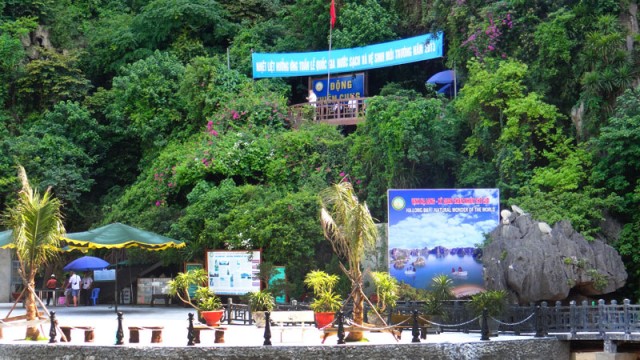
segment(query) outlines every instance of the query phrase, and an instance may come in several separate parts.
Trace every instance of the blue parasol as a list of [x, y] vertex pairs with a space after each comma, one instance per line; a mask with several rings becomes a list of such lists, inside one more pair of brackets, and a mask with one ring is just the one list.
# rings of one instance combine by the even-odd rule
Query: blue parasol
[[80, 271], [99, 270], [107, 268], [110, 264], [106, 261], [100, 258], [95, 257], [91, 256], [85, 256], [72, 261], [63, 268], [64, 271]]

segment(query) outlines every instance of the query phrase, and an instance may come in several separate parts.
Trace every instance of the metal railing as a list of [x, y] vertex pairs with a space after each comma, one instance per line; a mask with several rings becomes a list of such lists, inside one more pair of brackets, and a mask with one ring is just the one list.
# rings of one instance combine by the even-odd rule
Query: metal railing
[[[524, 306], [512, 305], [506, 307], [503, 313], [493, 319], [498, 323], [500, 332], [508, 332], [516, 335], [537, 333], [550, 334], [570, 333], [574, 336], [579, 333], [596, 333], [602, 337], [607, 333], [640, 333], [640, 305], [634, 305], [627, 299], [621, 304], [613, 300], [607, 305], [603, 299], [596, 302], [583, 301], [579, 304], [573, 300], [568, 306], [556, 301], [555, 306], [550, 306], [545, 302], [535, 305]], [[478, 315], [471, 311], [467, 301], [452, 301], [444, 304], [442, 314], [435, 316], [426, 314], [423, 302], [398, 302], [397, 306], [388, 314], [388, 324], [393, 325], [391, 314], [411, 315], [415, 309], [439, 332], [450, 331], [466, 332], [481, 331], [481, 321], [471, 321], [478, 319]], [[350, 304], [344, 307], [345, 315], [349, 316]], [[365, 305], [365, 317], [371, 309]]]
[[315, 122], [321, 122], [336, 125], [354, 125], [365, 120], [366, 98], [346, 98], [348, 99], [322, 100], [311, 103], [296, 104], [289, 107], [288, 114], [288, 119], [293, 128], [298, 128], [305, 118]]

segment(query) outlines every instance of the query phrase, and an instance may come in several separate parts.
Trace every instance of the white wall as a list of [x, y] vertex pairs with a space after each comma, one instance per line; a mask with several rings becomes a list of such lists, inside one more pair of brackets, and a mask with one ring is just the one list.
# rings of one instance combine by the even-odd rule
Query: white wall
[[11, 250], [4, 249], [0, 249], [0, 302], [10, 302], [11, 294], [11, 269], [12, 265], [11, 254]]

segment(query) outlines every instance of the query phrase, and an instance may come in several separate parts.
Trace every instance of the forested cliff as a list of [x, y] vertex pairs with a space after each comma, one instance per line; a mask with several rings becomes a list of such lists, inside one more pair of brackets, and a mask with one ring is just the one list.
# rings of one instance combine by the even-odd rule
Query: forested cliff
[[[288, 104], [303, 102], [307, 78], [251, 80], [251, 52], [319, 51], [329, 49], [329, 0], [0, 0], [0, 211], [12, 205], [19, 185], [15, 165], [23, 164], [32, 182], [44, 190], [48, 185], [63, 202], [67, 231], [79, 231], [116, 220], [188, 242], [185, 251], [160, 254], [170, 263], [203, 258], [203, 249], [262, 249], [266, 260], [284, 266], [297, 284], [308, 268], [337, 268], [319, 225], [317, 192], [347, 176], [379, 222], [385, 222], [387, 188], [499, 187], [503, 206], [516, 204], [549, 225], [566, 219], [584, 236], [606, 240], [622, 254], [630, 276], [628, 294], [640, 291], [636, 285], [640, 275], [640, 45], [637, 1], [591, 0], [478, 1], [468, 0], [336, 0], [337, 22], [332, 32], [333, 49], [368, 45], [443, 30], [446, 56], [437, 60], [370, 71], [366, 120], [349, 134], [336, 127], [311, 123], [292, 131], [286, 119]], [[425, 79], [439, 70], [456, 67], [463, 88], [454, 99], [441, 97], [425, 85]]]

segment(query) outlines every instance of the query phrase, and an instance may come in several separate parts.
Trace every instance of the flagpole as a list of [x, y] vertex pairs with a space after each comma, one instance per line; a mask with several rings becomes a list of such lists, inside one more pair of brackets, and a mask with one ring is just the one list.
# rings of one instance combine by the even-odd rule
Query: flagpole
[[332, 39], [332, 30], [335, 24], [336, 17], [335, 6], [335, 0], [331, 0], [330, 9], [330, 30], [329, 49], [328, 54], [327, 71], [328, 69], [327, 76], [327, 84], [326, 95], [327, 101], [329, 100], [330, 78], [330, 61], [331, 57]]
[[327, 84], [326, 95], [327, 101], [329, 100], [329, 96], [330, 78], [330, 61], [331, 57], [332, 39], [332, 29], [333, 27], [330, 19], [330, 36], [329, 43], [328, 60], [327, 67], [328, 71], [327, 80]]

